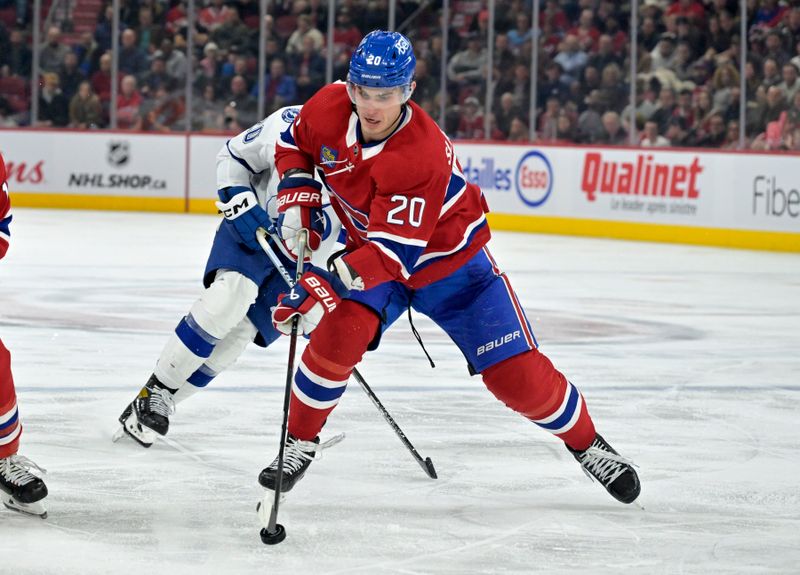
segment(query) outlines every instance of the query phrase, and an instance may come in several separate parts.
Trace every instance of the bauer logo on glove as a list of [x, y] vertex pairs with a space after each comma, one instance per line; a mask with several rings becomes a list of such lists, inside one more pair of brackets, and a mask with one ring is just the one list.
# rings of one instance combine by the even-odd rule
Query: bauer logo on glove
[[312, 266], [310, 270], [305, 272], [295, 287], [287, 294], [281, 294], [278, 304], [272, 311], [272, 319], [274, 327], [282, 333], [287, 335], [291, 333], [292, 325], [292, 320], [295, 316], [299, 316], [298, 332], [304, 335], [311, 333], [316, 327], [326, 312], [332, 312], [348, 292], [338, 277], [317, 267]]
[[321, 183], [315, 180], [311, 174], [301, 172], [285, 177], [278, 186], [276, 207], [278, 212], [277, 230], [279, 236], [287, 250], [297, 258], [297, 238], [302, 230], [307, 231], [307, 252], [304, 257], [319, 248], [325, 229], [325, 218], [322, 211], [322, 202]]

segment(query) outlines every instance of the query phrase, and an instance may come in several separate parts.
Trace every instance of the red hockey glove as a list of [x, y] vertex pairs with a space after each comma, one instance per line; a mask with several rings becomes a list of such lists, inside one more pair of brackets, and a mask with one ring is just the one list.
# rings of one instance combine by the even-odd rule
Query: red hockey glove
[[298, 334], [306, 335], [312, 332], [317, 326], [326, 312], [333, 311], [348, 292], [340, 280], [335, 275], [316, 267], [312, 266], [300, 279], [288, 294], [281, 294], [277, 305], [272, 312], [272, 321], [275, 328], [282, 333], [287, 335], [291, 333], [292, 317], [299, 316]]
[[312, 251], [319, 248], [323, 236], [325, 225], [325, 220], [322, 209], [322, 201], [321, 184], [308, 173], [298, 173], [284, 178], [279, 184], [277, 190], [277, 210], [279, 214], [277, 224], [278, 234], [288, 251], [297, 258], [297, 238], [301, 230], [307, 230], [307, 256]]

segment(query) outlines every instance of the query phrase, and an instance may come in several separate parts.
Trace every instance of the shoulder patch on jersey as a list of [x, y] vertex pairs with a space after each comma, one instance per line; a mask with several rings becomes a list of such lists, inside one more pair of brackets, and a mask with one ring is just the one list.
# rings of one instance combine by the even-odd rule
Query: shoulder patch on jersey
[[249, 143], [256, 139], [259, 135], [263, 129], [263, 123], [259, 122], [248, 130], [243, 139], [245, 143]]
[[322, 164], [330, 168], [334, 167], [338, 158], [338, 151], [328, 147], [329, 146], [321, 145], [320, 159]]
[[300, 108], [288, 108], [282, 112], [281, 117], [284, 122], [288, 124], [291, 124], [300, 112]]

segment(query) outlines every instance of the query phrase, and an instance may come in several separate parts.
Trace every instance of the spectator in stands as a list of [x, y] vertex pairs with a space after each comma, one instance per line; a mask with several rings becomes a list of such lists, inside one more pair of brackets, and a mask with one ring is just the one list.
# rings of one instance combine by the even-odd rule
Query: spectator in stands
[[487, 63], [487, 56], [480, 37], [474, 34], [468, 37], [466, 49], [458, 52], [449, 60], [447, 67], [447, 76], [451, 84], [449, 88], [455, 90], [454, 95], [467, 95], [477, 91], [484, 77]]
[[675, 95], [673, 89], [669, 87], [663, 87], [660, 91], [657, 109], [652, 114], [651, 119], [657, 123], [659, 128], [659, 133], [665, 132], [669, 121], [672, 117], [675, 109]]
[[[297, 86], [294, 76], [287, 74], [285, 61], [281, 58], [273, 58], [269, 65], [269, 71], [266, 75], [264, 84], [266, 109], [268, 114], [280, 108], [291, 104], [297, 102]], [[256, 84], [251, 91], [251, 95], [256, 98], [258, 94], [258, 85]]]
[[[233, 118], [240, 130], [259, 121], [256, 117], [257, 111], [257, 101], [250, 96], [246, 80], [242, 75], [235, 75], [230, 82], [230, 96], [228, 99], [227, 107], [235, 110], [235, 114], [226, 113], [226, 118]], [[233, 122], [227, 122], [225, 129], [234, 129], [232, 126]]]
[[549, 22], [557, 32], [565, 33], [569, 26], [569, 20], [566, 13], [562, 8], [560, 0], [547, 0], [543, 8], [540, 12], [540, 26], [544, 27], [545, 22]]
[[69, 127], [81, 129], [91, 129], [101, 127], [103, 115], [102, 105], [97, 95], [92, 92], [91, 85], [88, 81], [83, 81], [79, 86], [77, 92], [72, 98], [69, 104]]
[[165, 64], [165, 72], [174, 80], [176, 84], [181, 84], [185, 83], [186, 75], [186, 68], [187, 64], [185, 54], [179, 50], [174, 49], [173, 41], [166, 37], [160, 44], [160, 50], [156, 51], [154, 55], [159, 55], [164, 58]]
[[111, 71], [112, 59], [110, 53], [104, 53], [99, 60], [99, 68], [92, 76], [90, 81], [93, 92], [98, 95], [98, 97], [106, 110], [110, 102], [111, 94]]
[[504, 33], [497, 33], [495, 36], [494, 59], [494, 64], [496, 68], [502, 71], [507, 70], [512, 70], [517, 60], [516, 56], [510, 46], [508, 35]]
[[783, 91], [785, 100], [787, 102], [793, 102], [795, 94], [797, 93], [800, 88], [800, 82], [798, 79], [798, 70], [793, 63], [786, 63], [782, 69], [782, 75], [783, 81], [777, 86]]
[[694, 62], [692, 58], [691, 51], [689, 44], [683, 40], [677, 43], [670, 68], [674, 73], [677, 80], [684, 81], [689, 79], [690, 75], [690, 67]]
[[770, 86], [766, 92], [766, 100], [758, 106], [752, 116], [755, 123], [754, 127], [754, 131], [764, 131], [769, 123], [778, 120], [782, 112], [786, 111], [788, 107], [784, 96], [784, 92], [777, 86]]
[[[739, 149], [740, 129], [740, 125], [738, 120], [729, 120], [727, 124], [725, 140], [722, 147], [726, 149]], [[746, 141], [744, 146], [746, 148]]]
[[58, 72], [61, 90], [69, 102], [77, 92], [79, 85], [86, 80], [86, 76], [78, 66], [78, 57], [75, 52], [71, 51], [66, 53], [64, 60]]
[[[658, 107], [655, 97], [655, 93], [650, 83], [649, 84], [641, 80], [637, 82], [635, 110], [634, 113], [638, 125], [643, 125], [645, 121], [649, 120]], [[630, 118], [631, 108], [631, 104], [628, 103], [620, 116], [626, 119]]]
[[15, 29], [10, 32], [9, 39], [9, 47], [5, 53], [0, 53], [0, 67], [6, 65], [9, 67], [9, 74], [13, 76], [30, 77], [31, 73], [32, 53], [25, 40], [25, 36], [22, 30]]
[[214, 83], [219, 79], [221, 64], [220, 55], [218, 47], [214, 42], [207, 42], [203, 48], [203, 57], [200, 61], [197, 82], [204, 86], [210, 83]]
[[662, 34], [658, 43], [655, 49], [651, 51], [651, 72], [655, 72], [663, 68], [672, 69], [674, 58], [676, 36], [673, 33], [667, 32]]
[[615, 52], [611, 36], [604, 34], [598, 37], [598, 46], [597, 51], [590, 56], [588, 62], [588, 66], [592, 66], [598, 70], [603, 70], [609, 64], [615, 64], [621, 67], [622, 59]]
[[153, 97], [159, 88], [164, 85], [175, 83], [166, 71], [166, 61], [162, 53], [157, 53], [152, 59], [150, 65], [150, 70], [143, 75], [140, 84], [140, 92], [144, 98]]
[[689, 131], [684, 119], [678, 117], [674, 117], [669, 120], [665, 137], [669, 140], [671, 147], [678, 147], [689, 146], [693, 144]]
[[306, 37], [310, 37], [312, 47], [315, 53], [319, 53], [322, 49], [324, 44], [324, 37], [322, 33], [314, 27], [311, 17], [307, 14], [300, 14], [297, 18], [297, 29], [289, 36], [286, 46], [286, 52], [291, 55], [301, 54], [305, 51], [304, 40]]
[[548, 140], [555, 140], [557, 129], [557, 119], [561, 109], [561, 102], [558, 97], [552, 96], [546, 100], [544, 111], [539, 115], [538, 124], [538, 134], [541, 139]]
[[217, 28], [211, 34], [211, 40], [218, 45], [220, 49], [227, 52], [235, 45], [244, 53], [248, 53], [252, 44], [252, 33], [250, 29], [241, 22], [238, 9], [232, 6], [231, 9], [226, 13], [225, 22]]
[[709, 120], [709, 130], [696, 140], [696, 145], [700, 147], [713, 148], [719, 148], [725, 143], [726, 133], [725, 121], [722, 115], [714, 111]]
[[179, 0], [173, 4], [173, 6], [165, 13], [164, 20], [165, 29], [167, 34], [176, 34], [188, 26], [188, 18], [185, 0]]
[[629, 143], [628, 135], [622, 125], [619, 114], [613, 111], [606, 111], [602, 117], [604, 133], [599, 141], [607, 145], [625, 145]]
[[111, 3], [108, 3], [103, 11], [98, 17], [98, 21], [94, 31], [94, 39], [97, 45], [97, 49], [102, 53], [112, 49], [113, 16], [114, 12]]
[[772, 86], [776, 86], [784, 80], [781, 76], [777, 62], [771, 58], [766, 58], [763, 62], [762, 78], [761, 83], [764, 87], [766, 89]]
[[765, 50], [764, 57], [773, 59], [776, 63], [777, 67], [780, 68], [790, 59], [790, 57], [783, 44], [783, 40], [779, 32], [772, 30], [766, 35], [765, 42]]
[[559, 48], [559, 53], [555, 56], [554, 61], [560, 65], [562, 69], [561, 81], [569, 86], [573, 81], [578, 80], [581, 76], [583, 68], [588, 64], [588, 57], [586, 52], [581, 49], [577, 36], [573, 35], [567, 35]]
[[709, 50], [713, 50], [713, 53], [721, 53], [729, 49], [731, 45], [731, 36], [723, 32], [720, 23], [720, 15], [713, 15], [708, 21], [708, 27], [702, 32]]
[[659, 134], [658, 129], [658, 124], [653, 121], [647, 121], [645, 123], [640, 144], [643, 147], [666, 147], [670, 146], [670, 141], [665, 137]]
[[[545, 66], [544, 77], [539, 83], [538, 98], [539, 103], [545, 102], [552, 96], [557, 98], [567, 93], [568, 85], [562, 81], [563, 73], [563, 68], [556, 62], [551, 62]], [[515, 93], [516, 104], [520, 106], [520, 97], [523, 95]], [[507, 86], [503, 88], [508, 90], [512, 89], [512, 86]]]
[[141, 129], [141, 124], [140, 109], [142, 102], [142, 97], [137, 88], [137, 81], [135, 76], [129, 74], [123, 77], [120, 86], [120, 91], [117, 96], [117, 123], [119, 129], [128, 129], [137, 130]]
[[201, 10], [198, 16], [198, 23], [207, 30], [212, 33], [224, 23], [226, 19], [227, 13], [231, 8], [224, 5], [224, 0], [210, 0], [207, 6]]
[[731, 103], [731, 91], [739, 88], [740, 78], [738, 71], [734, 65], [729, 61], [725, 60], [719, 64], [712, 77], [711, 84], [713, 91], [713, 107], [719, 111], [724, 113]]
[[147, 57], [137, 44], [137, 39], [136, 32], [132, 29], [126, 29], [121, 34], [121, 46], [119, 50], [118, 61], [119, 74], [124, 74], [131, 75], [137, 78], [148, 70], [149, 66]]
[[577, 132], [571, 115], [567, 110], [562, 109], [557, 117], [556, 128], [556, 135], [555, 139], [557, 142], [568, 143], [573, 143], [577, 141]]
[[599, 87], [600, 98], [604, 103], [605, 108], [619, 112], [628, 100], [627, 88], [624, 83], [622, 72], [618, 64], [610, 63], [602, 70], [600, 89]]
[[529, 142], [529, 128], [526, 122], [521, 117], [517, 117], [512, 120], [509, 132], [508, 140], [518, 142]]
[[456, 133], [456, 138], [463, 139], [482, 139], [484, 135], [484, 115], [479, 100], [473, 96], [469, 96], [464, 101], [462, 108], [458, 129]]
[[525, 12], [516, 14], [516, 25], [514, 29], [510, 30], [507, 34], [509, 47], [515, 54], [519, 54], [522, 47], [526, 42], [532, 39], [533, 35], [530, 20]]
[[510, 92], [505, 92], [500, 96], [499, 105], [496, 109], [495, 118], [498, 128], [507, 138], [513, 118], [523, 114], [522, 110], [515, 102], [514, 95]]
[[0, 128], [8, 128], [17, 127], [18, 123], [14, 116], [14, 113], [8, 100], [0, 93]]
[[[679, 117], [685, 120], [686, 125], [691, 126], [694, 124], [695, 116], [695, 109], [693, 105], [693, 92], [688, 88], [682, 88], [677, 95], [677, 101], [675, 107], [672, 112], [672, 117]], [[707, 92], [707, 91], [701, 88], [700, 91]]]
[[353, 52], [360, 42], [363, 35], [359, 29], [352, 21], [352, 16], [348, 7], [344, 6], [339, 9], [336, 16], [336, 22], [333, 33], [333, 38], [334, 50], [339, 53], [345, 53], [349, 55]]
[[599, 90], [592, 90], [586, 97], [585, 103], [586, 107], [584, 111], [579, 115], [577, 122], [577, 141], [590, 144], [600, 141], [605, 132], [602, 121], [602, 113], [605, 109], [600, 100], [601, 96]]
[[645, 17], [641, 19], [640, 28], [638, 32], [638, 40], [641, 46], [650, 54], [657, 46], [660, 40], [661, 33], [654, 18], [650, 17]]
[[40, 52], [39, 64], [42, 71], [57, 73], [63, 62], [65, 56], [70, 50], [66, 45], [61, 42], [61, 29], [57, 26], [52, 26], [48, 29], [46, 41]]
[[157, 89], [153, 98], [145, 101], [142, 106], [141, 114], [142, 120], [141, 129], [148, 131], [168, 132], [177, 126], [178, 121], [182, 119], [184, 114], [185, 109], [182, 95], [179, 96], [171, 94], [171, 86], [168, 84], [162, 84]]
[[595, 52], [600, 33], [595, 24], [595, 13], [590, 9], [582, 9], [577, 25], [572, 28], [568, 31], [568, 35], [574, 35], [577, 39], [581, 50], [587, 53]]
[[225, 104], [217, 97], [215, 85], [209, 83], [204, 86], [202, 97], [193, 112], [192, 125], [192, 130], [203, 131], [218, 131], [224, 129], [224, 112]]
[[152, 54], [161, 43], [164, 38], [165, 34], [163, 27], [159, 24], [154, 23], [153, 14], [153, 10], [148, 6], [143, 6], [139, 9], [138, 16], [138, 25], [136, 29], [138, 40], [138, 45], [141, 51], [147, 55]]
[[[291, 56], [291, 69], [296, 76], [297, 96], [297, 102], [305, 102], [325, 84], [326, 62], [315, 47], [315, 40], [313, 36], [307, 35], [302, 38], [303, 49]], [[420, 64], [426, 65], [425, 60], [419, 60], [417, 68], [417, 80], [418, 84], [415, 96], [420, 88], [419, 77]]]
[[38, 118], [34, 125], [42, 127], [64, 127], [69, 123], [68, 102], [62, 93], [59, 87], [59, 79], [57, 74], [50, 72], [42, 73], [43, 84], [39, 96], [39, 103]]

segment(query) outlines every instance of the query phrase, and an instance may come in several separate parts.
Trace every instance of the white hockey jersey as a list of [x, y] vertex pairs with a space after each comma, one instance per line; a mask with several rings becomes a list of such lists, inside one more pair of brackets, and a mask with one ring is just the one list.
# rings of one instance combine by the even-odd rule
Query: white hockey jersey
[[[222, 147], [217, 156], [217, 189], [235, 186], [250, 187], [256, 193], [259, 203], [266, 211], [271, 220], [275, 222], [278, 216], [275, 198], [280, 177], [275, 169], [275, 143], [300, 112], [301, 106], [292, 106], [279, 109], [260, 122], [232, 138]], [[322, 244], [313, 257], [311, 262], [324, 268], [327, 257], [336, 245], [341, 225], [329, 202], [323, 185], [324, 211], [326, 218], [326, 227]], [[276, 242], [287, 257], [290, 255], [283, 249], [282, 242]]]

